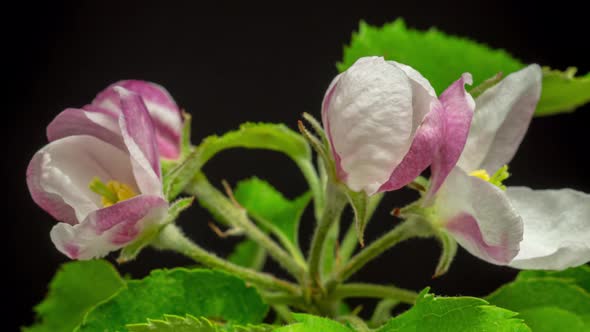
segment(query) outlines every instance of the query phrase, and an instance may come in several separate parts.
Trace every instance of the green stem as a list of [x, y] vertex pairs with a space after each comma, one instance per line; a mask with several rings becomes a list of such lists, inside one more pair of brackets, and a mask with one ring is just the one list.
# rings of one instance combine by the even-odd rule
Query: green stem
[[284, 305], [276, 304], [278, 305], [272, 305], [273, 310], [275, 311], [278, 317], [286, 323], [289, 324], [295, 323], [296, 321], [293, 316], [291, 311], [288, 306]]
[[180, 229], [173, 224], [165, 227], [161, 232], [154, 246], [158, 248], [176, 251], [206, 266], [226, 271], [262, 288], [272, 289], [285, 291], [294, 295], [300, 294], [299, 288], [295, 285], [291, 283], [277, 278], [269, 274], [260, 272], [239, 266], [222, 259], [200, 247], [185, 236]]
[[[342, 243], [340, 247], [339, 256], [339, 260], [341, 264], [345, 264], [350, 258], [356, 249], [358, 245], [358, 236], [354, 221], [349, 227], [343, 239]], [[367, 207], [367, 220], [370, 221], [374, 213], [382, 199], [384, 195], [381, 193], [371, 196], [369, 199], [369, 203]]]
[[416, 301], [418, 294], [415, 292], [410, 290], [402, 289], [391, 286], [379, 285], [363, 283], [351, 283], [337, 286], [331, 294], [331, 298], [336, 299], [340, 299], [353, 297], [360, 298], [386, 298], [398, 300], [404, 303], [412, 304]]
[[327, 236], [333, 223], [340, 214], [346, 203], [346, 198], [333, 183], [328, 183], [326, 190], [326, 205], [321, 218], [316, 227], [312, 239], [309, 258], [309, 274], [312, 282], [321, 285], [320, 276], [320, 271], [323, 249], [325, 242]]
[[317, 173], [310, 159], [300, 159], [295, 161], [307, 182], [314, 198], [314, 214], [317, 221], [321, 218], [324, 206], [325, 200], [323, 189]]
[[190, 184], [185, 189], [188, 193], [197, 197], [200, 203], [214, 215], [220, 218], [226, 223], [243, 230], [248, 237], [257, 243], [267, 251], [269, 255], [283, 267], [288, 272], [300, 281], [303, 280], [306, 270], [306, 266], [300, 265], [282, 248], [267, 235], [256, 226], [247, 216], [246, 211], [229, 200], [221, 192], [211, 185], [202, 173], [197, 173]]
[[401, 302], [396, 299], [385, 298], [378, 302], [370, 319], [368, 325], [373, 328], [377, 328], [382, 325], [386, 323], [391, 317], [391, 310]]
[[351, 315], [346, 315], [338, 318], [338, 320], [349, 324], [355, 330], [353, 331], [362, 332], [369, 332], [371, 331], [367, 325], [362, 319], [357, 316]]
[[366, 247], [345, 264], [335, 271], [327, 282], [326, 287], [329, 292], [332, 289], [338, 284], [344, 281], [368, 263], [392, 247], [401, 242], [412, 237], [421, 236], [430, 236], [432, 232], [431, 227], [426, 223], [417, 218], [408, 220], [391, 230], [375, 241]]

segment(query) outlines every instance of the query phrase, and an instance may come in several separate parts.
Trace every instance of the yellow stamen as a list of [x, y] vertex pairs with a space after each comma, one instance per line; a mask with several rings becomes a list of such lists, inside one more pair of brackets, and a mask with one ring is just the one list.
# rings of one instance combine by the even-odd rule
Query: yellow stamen
[[468, 175], [476, 177], [488, 182], [490, 181], [490, 177], [486, 170], [482, 169], [477, 170], [473, 171]]
[[96, 177], [90, 182], [89, 187], [90, 189], [101, 196], [101, 201], [104, 207], [110, 206], [118, 202], [126, 200], [134, 197], [138, 195], [131, 187], [125, 184], [118, 181], [112, 180], [108, 181], [106, 185], [97, 177]]

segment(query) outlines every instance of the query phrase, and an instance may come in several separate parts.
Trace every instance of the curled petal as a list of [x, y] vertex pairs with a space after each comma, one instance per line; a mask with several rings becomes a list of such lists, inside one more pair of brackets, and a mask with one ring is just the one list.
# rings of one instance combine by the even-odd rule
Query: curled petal
[[585, 193], [569, 189], [553, 190], [534, 190], [524, 187], [509, 187], [506, 191], [512, 203], [522, 217], [524, 225], [524, 238], [521, 244], [521, 250], [510, 265], [522, 269], [543, 269], [560, 270], [580, 265], [590, 261], [590, 195]]
[[485, 169], [491, 174], [510, 161], [513, 157], [524, 136], [532, 117], [541, 93], [542, 70], [538, 65], [533, 64], [515, 73], [509, 75], [498, 84], [487, 90], [476, 99], [476, 109], [466, 145], [458, 163], [465, 170]]
[[124, 142], [131, 157], [133, 169], [138, 186], [141, 192], [145, 194], [159, 195], [162, 189], [160, 164], [159, 155], [156, 143], [156, 135], [152, 120], [140, 96], [121, 87], [114, 87], [115, 91], [119, 93], [122, 109], [122, 113], [119, 119], [119, 124]]
[[125, 201], [120, 202], [109, 207], [97, 210], [88, 215], [80, 224], [72, 225], [65, 223], [60, 223], [53, 227], [50, 234], [52, 240], [58, 249], [60, 251], [72, 259], [84, 260], [106, 256], [109, 252], [119, 249], [135, 240], [144, 230], [162, 221], [166, 214], [168, 204], [163, 198], [156, 196], [141, 195]]
[[435, 194], [455, 165], [460, 156], [466, 142], [475, 104], [472, 97], [464, 88], [465, 84], [472, 84], [472, 76], [468, 73], [464, 73], [461, 78], [448, 87], [439, 98], [444, 110], [442, 117], [443, 121], [443, 133], [439, 151], [435, 156], [431, 168], [432, 173], [431, 180], [431, 185], [429, 189], [428, 200]]
[[468, 175], [461, 168], [455, 167], [439, 190], [435, 203], [435, 207], [443, 225], [446, 229], [457, 241], [463, 247], [472, 254], [486, 261], [494, 264], [503, 265], [509, 264], [519, 251], [519, 245], [523, 237], [523, 224], [520, 216], [511, 204], [509, 199], [505, 192], [490, 183]]
[[109, 112], [117, 118], [120, 113], [120, 107], [119, 94], [112, 89], [117, 85], [137, 94], [142, 98], [153, 120], [155, 128], [157, 134], [156, 138], [161, 156], [165, 158], [174, 159], [178, 158], [180, 154], [180, 147], [183, 123], [181, 111], [167, 90], [161, 86], [150, 82], [135, 80], [124, 80], [113, 84], [99, 94], [88, 107], [105, 112]]
[[115, 118], [106, 114], [98, 112], [94, 112], [81, 109], [68, 108], [60, 113], [56, 117], [47, 127], [47, 135], [50, 142], [69, 136], [80, 135], [88, 135], [93, 136], [122, 149], [125, 149], [124, 143], [121, 136], [119, 127]]
[[404, 71], [378, 57], [360, 58], [354, 65], [341, 75], [326, 99], [323, 112], [324, 124], [334, 152], [340, 159], [340, 166], [346, 174], [346, 183], [354, 191], [364, 190], [367, 194], [373, 194], [387, 181], [393, 171], [399, 164], [410, 147], [413, 130], [412, 89], [410, 80]]
[[33, 200], [41, 207], [58, 220], [71, 224], [75, 224], [85, 219], [88, 214], [102, 206], [99, 195], [89, 190], [89, 183], [97, 176], [105, 181], [113, 179], [125, 183], [137, 191], [137, 186], [132, 172], [128, 154], [114, 146], [92, 136], [69, 136], [50, 143], [35, 154], [30, 163], [27, 170], [27, 183]]

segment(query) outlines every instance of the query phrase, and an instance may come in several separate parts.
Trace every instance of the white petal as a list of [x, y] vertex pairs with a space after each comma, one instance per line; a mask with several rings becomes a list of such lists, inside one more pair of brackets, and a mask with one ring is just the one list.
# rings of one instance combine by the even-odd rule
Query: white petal
[[36, 153], [41, 157], [41, 166], [40, 187], [46, 192], [58, 195], [67, 204], [75, 210], [77, 220], [82, 221], [91, 212], [102, 207], [100, 196], [89, 189], [89, 184], [94, 177], [99, 176], [102, 181], [115, 180], [122, 182], [137, 190], [131, 167], [129, 155], [110, 144], [91, 136], [70, 136], [53, 141]]
[[461, 246], [474, 255], [493, 264], [506, 265], [517, 255], [523, 234], [523, 227], [521, 218], [513, 207], [504, 191], [486, 181], [468, 175], [456, 166], [449, 175], [437, 194], [435, 203], [437, 214], [441, 218], [441, 222], [453, 236]]
[[540, 96], [541, 90], [542, 71], [538, 65], [533, 64], [515, 73], [509, 75], [498, 84], [487, 90], [476, 99], [476, 107], [467, 142], [458, 164], [462, 168], [468, 171], [485, 168], [489, 173], [493, 173], [512, 159], [526, 132]]
[[355, 191], [363, 190], [370, 194], [375, 193], [398, 165], [410, 148], [413, 129], [412, 90], [409, 78], [402, 70], [378, 57], [360, 58], [356, 63], [340, 76], [325, 111], [326, 124], [335, 152], [341, 157], [341, 166], [347, 175], [346, 184]]
[[580, 265], [590, 261], [590, 195], [585, 193], [569, 189], [553, 190], [534, 190], [524, 187], [509, 187], [507, 193], [513, 204], [523, 218], [524, 226], [524, 239], [521, 245], [521, 251], [510, 265], [514, 267], [526, 269], [542, 269], [561, 270], [566, 268]]

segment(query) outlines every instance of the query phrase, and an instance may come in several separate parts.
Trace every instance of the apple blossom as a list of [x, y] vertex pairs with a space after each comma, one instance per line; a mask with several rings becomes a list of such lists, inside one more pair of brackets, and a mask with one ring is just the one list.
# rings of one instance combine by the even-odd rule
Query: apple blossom
[[[157, 132], [143, 96], [119, 85], [108, 88], [108, 99], [117, 109], [90, 111], [79, 109], [66, 109], [48, 127], [49, 144], [34, 155], [27, 169], [27, 184], [33, 200], [42, 208], [60, 222], [51, 229], [50, 237], [59, 251], [73, 259], [87, 259], [103, 256], [132, 242], [145, 230], [158, 224], [166, 216], [168, 204], [163, 194], [160, 166], [160, 155]], [[98, 100], [107, 100], [99, 95]]]
[[322, 118], [336, 165], [338, 178], [355, 191], [364, 191], [367, 195], [398, 189], [409, 183], [432, 163], [435, 186], [439, 186], [456, 162], [466, 138], [474, 106], [473, 98], [464, 89], [464, 84], [471, 84], [471, 74], [465, 74], [438, 97], [428, 81], [419, 73], [409, 66], [391, 61], [386, 61], [380, 57], [366, 57], [360, 59], [351, 67], [333, 80], [325, 95], [322, 107]]
[[447, 231], [469, 252], [486, 261], [496, 264], [529, 269], [560, 269], [580, 265], [590, 260], [590, 195], [570, 189], [552, 190], [534, 190], [524, 187], [504, 187], [501, 181], [508, 177], [506, 164], [512, 159], [528, 127], [540, 96], [542, 74], [539, 65], [532, 65], [508, 76], [497, 85], [487, 90], [476, 99], [476, 108], [465, 147], [457, 164], [440, 188], [432, 187], [427, 195], [434, 197], [430, 203], [427, 199], [425, 205], [432, 208], [430, 220]]

